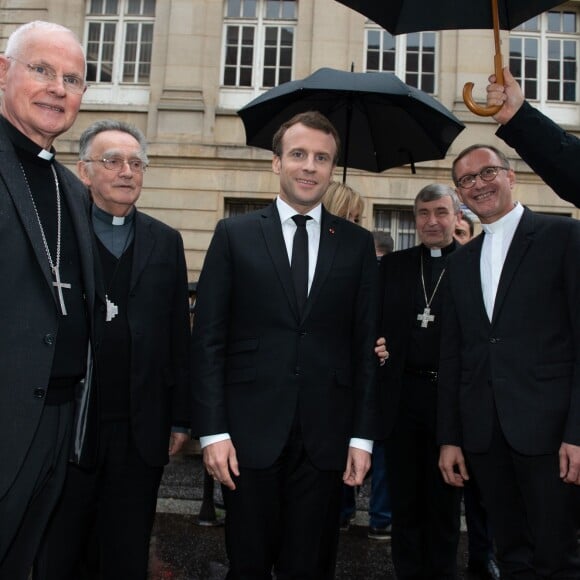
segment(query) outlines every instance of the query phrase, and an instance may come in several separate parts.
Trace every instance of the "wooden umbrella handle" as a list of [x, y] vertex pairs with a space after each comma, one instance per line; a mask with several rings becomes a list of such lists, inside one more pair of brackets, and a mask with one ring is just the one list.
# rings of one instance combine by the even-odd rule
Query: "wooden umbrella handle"
[[[466, 105], [472, 113], [481, 116], [493, 116], [501, 109], [503, 105], [487, 106], [478, 105], [472, 97], [472, 91], [474, 86], [474, 82], [468, 82], [464, 85], [463, 92], [463, 99]], [[496, 82], [499, 84], [503, 84], [503, 69], [502, 57], [501, 53], [495, 55], [494, 62], [495, 60], [495, 70]]]
[[[494, 62], [496, 81], [499, 84], [503, 84], [503, 61], [501, 51], [499, 31], [499, 16], [497, 0], [491, 0], [495, 48]], [[470, 111], [479, 116], [493, 116], [501, 109], [503, 105], [489, 106], [482, 106], [477, 104], [472, 97], [472, 91], [475, 83], [469, 82], [464, 85], [463, 92], [463, 98], [466, 105]]]

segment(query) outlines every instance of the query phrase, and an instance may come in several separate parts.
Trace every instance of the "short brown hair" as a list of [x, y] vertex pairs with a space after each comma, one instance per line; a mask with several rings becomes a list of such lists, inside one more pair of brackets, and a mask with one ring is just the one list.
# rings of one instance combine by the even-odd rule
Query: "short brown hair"
[[336, 144], [336, 153], [332, 163], [336, 165], [338, 161], [340, 150], [340, 138], [336, 129], [332, 123], [321, 113], [317, 111], [309, 111], [297, 114], [281, 125], [274, 135], [272, 142], [272, 147], [273, 153], [280, 158], [282, 154], [282, 139], [287, 130], [294, 125], [301, 124], [309, 128], [321, 131], [333, 137]]

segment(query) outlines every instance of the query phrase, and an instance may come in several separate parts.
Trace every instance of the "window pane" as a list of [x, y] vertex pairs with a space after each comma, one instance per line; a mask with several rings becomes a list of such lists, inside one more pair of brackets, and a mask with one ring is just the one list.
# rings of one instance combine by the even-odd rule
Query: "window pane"
[[538, 53], [538, 44], [539, 44], [537, 39], [533, 39], [527, 38], [524, 45], [525, 49], [525, 54], [526, 58], [538, 58], [539, 54]]
[[405, 82], [411, 86], [417, 88], [418, 88], [418, 75], [414, 73], [413, 74], [409, 73], [407, 73], [405, 78]]
[[560, 57], [560, 50], [561, 52], [560, 42], [556, 40], [549, 40], [548, 43], [548, 59], [559, 59]]
[[226, 49], [226, 59], [225, 61], [226, 65], [236, 65], [237, 63], [237, 57], [238, 51], [237, 46], [228, 46]]
[[242, 16], [245, 18], [257, 18], [257, 4], [256, 0], [243, 0], [243, 11]]
[[576, 84], [572, 82], [565, 82], [563, 88], [564, 93], [563, 96], [563, 100], [567, 102], [572, 102], [576, 100]]
[[560, 77], [560, 65], [559, 61], [549, 61], [548, 64], [548, 78], [551, 79], [559, 79]]
[[281, 48], [280, 51], [280, 66], [282, 67], [286, 67], [291, 68], [292, 64], [292, 49], [290, 48]]
[[557, 82], [548, 82], [547, 93], [547, 98], [550, 100], [559, 100], [560, 97], [559, 92], [559, 83]]
[[524, 91], [526, 98], [530, 99], [535, 100], [539, 98], [537, 91], [537, 82], [533, 81], [526, 81], [522, 87]]
[[422, 65], [422, 71], [424, 74], [429, 72], [433, 73], [435, 69], [435, 62], [433, 54], [423, 54], [421, 59]]
[[275, 67], [277, 63], [276, 62], [276, 55], [277, 53], [276, 48], [271, 48], [265, 47], [264, 52], [264, 65], [266, 66]]
[[292, 80], [291, 73], [291, 68], [281, 68], [279, 72], [279, 77], [278, 84], [291, 81]]
[[251, 66], [253, 63], [253, 47], [242, 47], [241, 49], [241, 53], [240, 64], [243, 65]]
[[563, 19], [562, 28], [563, 32], [568, 33], [576, 33], [577, 29], [576, 24], [576, 13], [572, 12], [563, 12]]
[[559, 12], [550, 11], [548, 14], [548, 32], [561, 32], [561, 13]]
[[292, 28], [285, 27], [281, 29], [281, 36], [280, 45], [288, 47], [293, 47], [294, 29]]
[[391, 51], [392, 52], [383, 52], [383, 57], [382, 70], [388, 72], [395, 72], [395, 53]]
[[379, 56], [378, 52], [371, 51], [367, 51], [366, 70], [373, 71], [379, 71]]
[[143, 8], [142, 15], [147, 16], [155, 16], [155, 0], [144, 0], [144, 4]]
[[266, 0], [266, 13], [265, 17], [268, 19], [279, 19], [281, 12], [281, 4], [280, 0]]
[[235, 86], [236, 84], [236, 69], [232, 67], [226, 67], [224, 71], [224, 85], [227, 86]]
[[241, 0], [228, 0], [227, 3], [226, 13], [226, 17], [241, 17]]
[[564, 61], [563, 66], [563, 79], [568, 81], [575, 80], [576, 74], [576, 62]]
[[294, 0], [283, 0], [282, 17], [284, 19], [297, 19], [297, 2]]
[[226, 30], [226, 41], [228, 45], [231, 44], [237, 44], [240, 30], [240, 28], [236, 26], [228, 26]]
[[419, 71], [418, 64], [419, 60], [418, 59], [418, 54], [416, 53], [408, 53], [407, 55], [406, 70], [408, 72], [417, 72]]
[[433, 75], [423, 75], [422, 78], [421, 85], [420, 89], [430, 94], [434, 94], [435, 90], [435, 79]]
[[270, 68], [266, 68], [263, 72], [263, 87], [271, 87], [276, 86], [275, 71], [275, 69]]
[[240, 86], [252, 86], [252, 69], [250, 68], [241, 68], [240, 71]]
[[531, 59], [527, 59], [524, 61], [525, 65], [525, 77], [527, 78], [531, 78], [536, 79], [537, 77], [537, 60]]
[[376, 30], [367, 30], [367, 45], [368, 49], [374, 50], [378, 50], [380, 46], [380, 31]]

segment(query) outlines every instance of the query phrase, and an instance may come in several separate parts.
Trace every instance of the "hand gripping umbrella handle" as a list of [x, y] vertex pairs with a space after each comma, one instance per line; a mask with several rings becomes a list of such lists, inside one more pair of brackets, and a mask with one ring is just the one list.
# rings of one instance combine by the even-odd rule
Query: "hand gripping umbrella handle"
[[[472, 97], [472, 91], [474, 86], [474, 82], [468, 82], [464, 85], [463, 92], [463, 99], [466, 105], [472, 113], [481, 116], [493, 116], [501, 109], [503, 105], [487, 106], [478, 105]], [[495, 70], [496, 82], [503, 85], [502, 54], [496, 54], [494, 59], [495, 61]]]

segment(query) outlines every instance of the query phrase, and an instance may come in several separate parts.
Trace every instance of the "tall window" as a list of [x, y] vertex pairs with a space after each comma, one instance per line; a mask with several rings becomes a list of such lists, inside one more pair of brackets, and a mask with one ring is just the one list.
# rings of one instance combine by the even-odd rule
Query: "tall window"
[[578, 59], [580, 36], [578, 32], [578, 13], [574, 11], [560, 10], [552, 10], [529, 20], [512, 31], [509, 43], [510, 50], [509, 61], [510, 70], [523, 89], [528, 99], [546, 102], [575, 103], [578, 99], [578, 84], [579, 80]]
[[87, 72], [87, 82], [94, 83], [130, 84], [134, 85], [148, 84], [150, 79], [154, 22], [155, 18], [155, 0], [87, 0], [86, 34]]
[[373, 212], [374, 230], [384, 231], [391, 234], [394, 241], [394, 250], [402, 250], [416, 245], [416, 236], [415, 221], [412, 209], [402, 208], [392, 208], [380, 206], [375, 206]]
[[222, 86], [262, 89], [272, 87], [291, 80], [294, 48], [294, 42], [298, 8], [296, 0], [226, 0], [225, 8], [224, 52]]
[[366, 28], [366, 71], [381, 71], [394, 73], [408, 84], [431, 94], [436, 93], [437, 89], [436, 67], [437, 57], [437, 32], [420, 32], [395, 36], [373, 25]]

